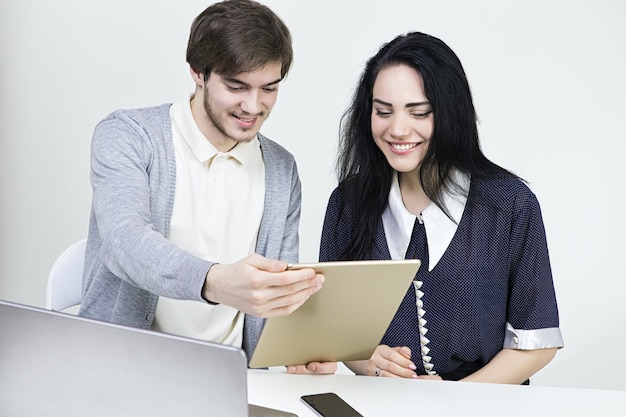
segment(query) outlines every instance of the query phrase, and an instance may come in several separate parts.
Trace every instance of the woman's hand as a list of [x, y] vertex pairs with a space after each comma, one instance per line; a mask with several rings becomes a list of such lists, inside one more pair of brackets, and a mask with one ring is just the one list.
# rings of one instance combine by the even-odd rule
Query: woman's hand
[[417, 367], [411, 360], [411, 351], [409, 347], [390, 347], [386, 345], [379, 345], [374, 352], [367, 364], [366, 374], [374, 376], [409, 378], [419, 378], [415, 371]]

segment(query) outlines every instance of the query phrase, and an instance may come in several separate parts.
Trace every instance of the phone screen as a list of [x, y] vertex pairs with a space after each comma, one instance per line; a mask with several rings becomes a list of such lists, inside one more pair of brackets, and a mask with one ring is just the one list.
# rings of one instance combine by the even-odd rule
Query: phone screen
[[306, 395], [301, 397], [302, 401], [315, 411], [319, 416], [326, 417], [364, 417], [335, 393], [322, 393], [320, 394]]

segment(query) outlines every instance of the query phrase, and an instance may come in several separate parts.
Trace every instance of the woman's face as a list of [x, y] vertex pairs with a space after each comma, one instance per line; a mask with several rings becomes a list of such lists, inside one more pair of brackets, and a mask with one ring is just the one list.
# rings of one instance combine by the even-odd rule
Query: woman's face
[[374, 140], [385, 156], [390, 166], [395, 170], [402, 173], [417, 171], [427, 151], [434, 125], [432, 108], [424, 92], [422, 76], [415, 70], [405, 64], [399, 64], [382, 69], [375, 80], [373, 88], [371, 127]]

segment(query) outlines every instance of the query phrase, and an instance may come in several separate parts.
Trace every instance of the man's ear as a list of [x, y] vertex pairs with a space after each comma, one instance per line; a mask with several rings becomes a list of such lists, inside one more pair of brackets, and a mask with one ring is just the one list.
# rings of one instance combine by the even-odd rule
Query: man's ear
[[191, 76], [195, 84], [199, 87], [203, 88], [204, 86], [204, 74], [201, 72], [197, 72], [191, 67], [189, 68]]

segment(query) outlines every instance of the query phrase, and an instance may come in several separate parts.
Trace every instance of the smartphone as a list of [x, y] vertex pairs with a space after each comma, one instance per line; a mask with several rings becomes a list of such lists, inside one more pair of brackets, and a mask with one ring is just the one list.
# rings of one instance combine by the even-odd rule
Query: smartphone
[[305, 395], [301, 397], [301, 400], [320, 416], [323, 417], [364, 417], [335, 393], [321, 393], [319, 394]]

